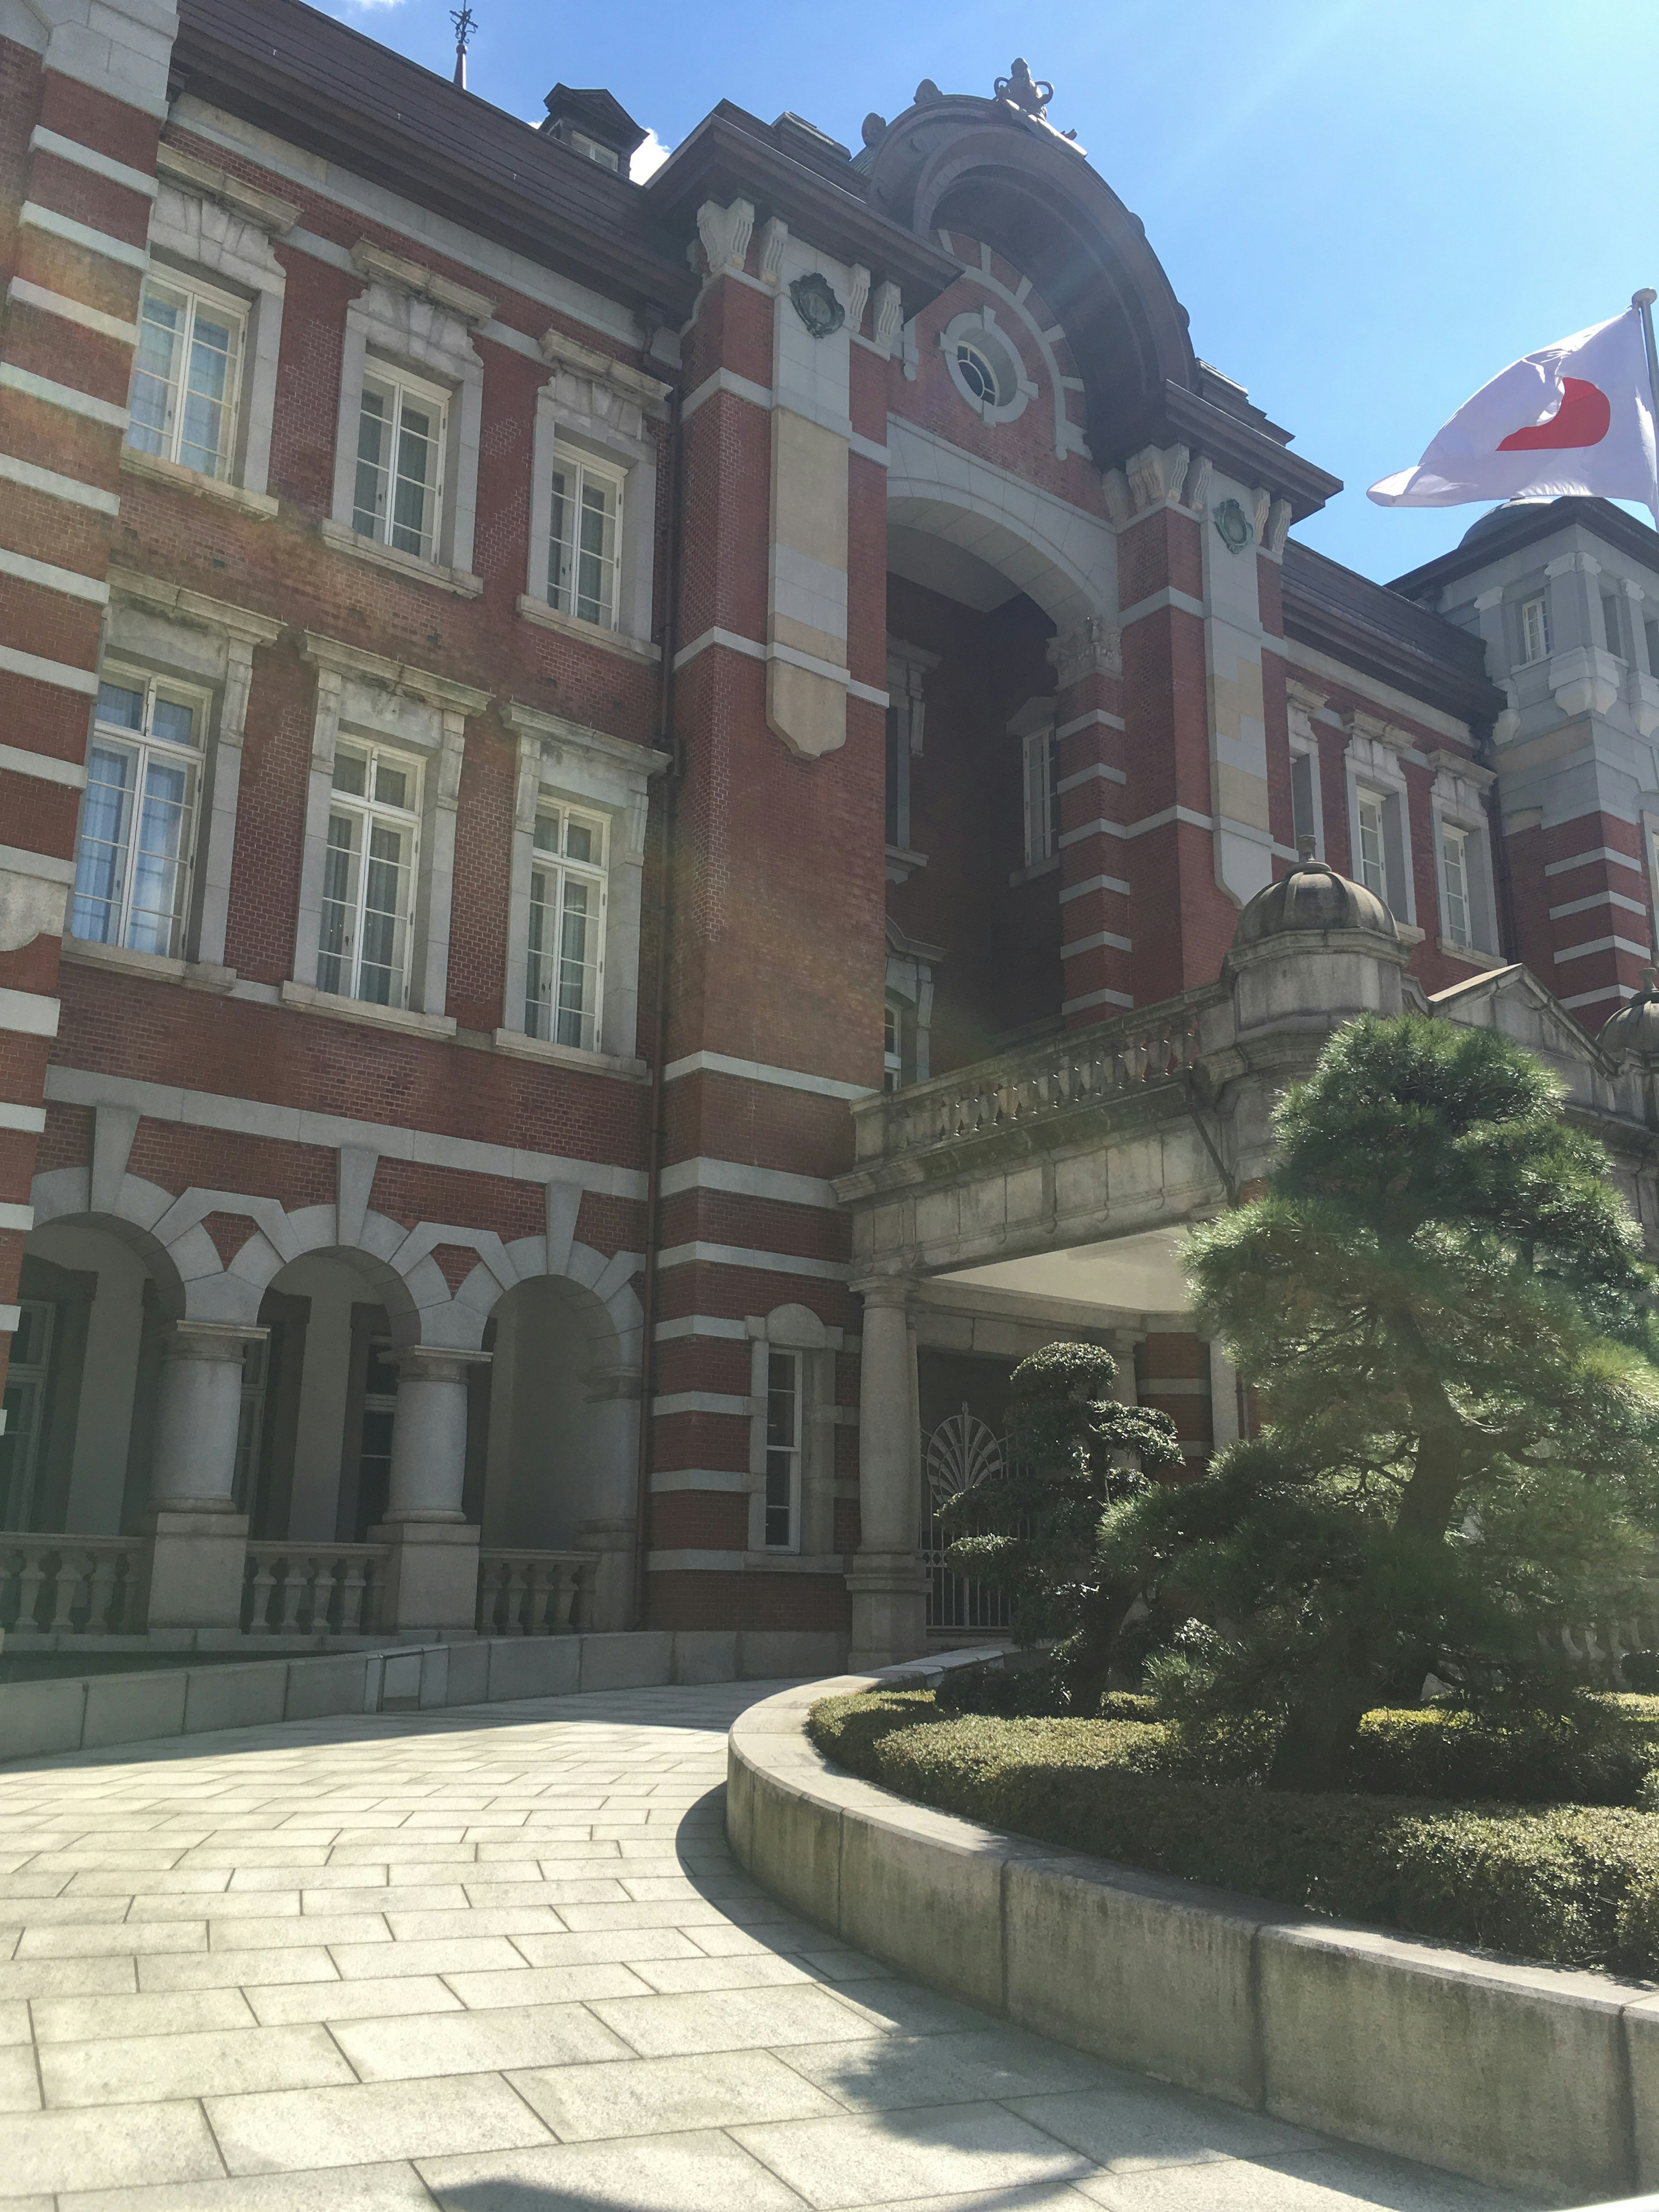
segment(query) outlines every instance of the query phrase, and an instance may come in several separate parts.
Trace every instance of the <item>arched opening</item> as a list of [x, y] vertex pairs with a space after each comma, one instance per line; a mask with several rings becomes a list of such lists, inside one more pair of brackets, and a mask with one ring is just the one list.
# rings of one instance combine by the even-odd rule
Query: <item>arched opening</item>
[[248, 1354], [237, 1497], [255, 1540], [362, 1543], [385, 1516], [398, 1378], [393, 1354], [400, 1335], [392, 1309], [407, 1303], [387, 1285], [389, 1272], [362, 1255], [319, 1251], [290, 1262], [273, 1277], [262, 1298], [258, 1322], [269, 1334]]
[[20, 1325], [14, 1340], [4, 1398], [5, 1427], [0, 1437], [0, 1529], [107, 1535], [135, 1528], [146, 1506], [162, 1328], [182, 1310], [182, 1290], [165, 1255], [131, 1224], [95, 1217], [48, 1220], [26, 1239], [19, 1289]]
[[564, 1278], [543, 1277], [518, 1284], [498, 1301], [485, 1329], [487, 1421], [475, 1425], [485, 1438], [480, 1478], [484, 1545], [554, 1550], [585, 1547], [605, 1523], [613, 1534], [631, 1526], [634, 1508], [639, 1412], [637, 1364], [627, 1357], [609, 1311], [592, 1292]]

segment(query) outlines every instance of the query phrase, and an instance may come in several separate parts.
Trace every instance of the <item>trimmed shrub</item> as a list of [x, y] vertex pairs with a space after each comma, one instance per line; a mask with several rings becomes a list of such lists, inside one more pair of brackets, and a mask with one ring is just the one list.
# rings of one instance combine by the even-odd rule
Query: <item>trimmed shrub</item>
[[902, 1796], [992, 1826], [1144, 1869], [1250, 1893], [1283, 1905], [1563, 1966], [1659, 1975], [1659, 1817], [1629, 1807], [1443, 1805], [1413, 1797], [1270, 1792], [1248, 1784], [1194, 1781], [1160, 1771], [1169, 1741], [1162, 1726], [1135, 1719], [1074, 1720], [970, 1716], [942, 1720], [929, 1692], [881, 1691], [824, 1700], [812, 1710], [809, 1732], [826, 1757]]
[[1371, 1711], [1362, 1722], [1351, 1767], [1353, 1785], [1360, 1791], [1447, 1800], [1495, 1799], [1526, 1804], [1635, 1805], [1649, 1774], [1659, 1763], [1659, 1700], [1585, 1696], [1567, 1712], [1522, 1713], [1508, 1719], [1442, 1706]]

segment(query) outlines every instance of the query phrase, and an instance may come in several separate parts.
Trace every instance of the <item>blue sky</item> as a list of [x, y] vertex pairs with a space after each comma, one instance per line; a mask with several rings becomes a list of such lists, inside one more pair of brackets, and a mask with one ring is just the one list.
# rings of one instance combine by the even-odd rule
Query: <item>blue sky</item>
[[[704, 0], [696, 9], [642, 0], [612, 13], [526, 0], [476, 0], [471, 87], [504, 108], [534, 119], [554, 82], [605, 86], [670, 146], [723, 97], [769, 118], [791, 108], [855, 148], [866, 112], [899, 113], [924, 75], [947, 90], [989, 91], [1018, 41], [1035, 73], [1057, 87], [1049, 119], [1078, 133], [1099, 172], [1138, 215], [1191, 317], [1194, 343], [1295, 434], [1297, 449], [1343, 478], [1348, 489], [1297, 533], [1324, 552], [1384, 580], [1447, 548], [1482, 508], [1382, 511], [1364, 499], [1366, 484], [1415, 460], [1434, 431], [1472, 392], [1513, 358], [1621, 310], [1638, 285], [1659, 283], [1659, 222], [1655, 221], [1655, 86], [1659, 83], [1659, 0], [1031, 0], [1018, 11], [975, 0], [944, 6]], [[331, 12], [431, 67], [453, 65], [447, 0], [332, 0]]]

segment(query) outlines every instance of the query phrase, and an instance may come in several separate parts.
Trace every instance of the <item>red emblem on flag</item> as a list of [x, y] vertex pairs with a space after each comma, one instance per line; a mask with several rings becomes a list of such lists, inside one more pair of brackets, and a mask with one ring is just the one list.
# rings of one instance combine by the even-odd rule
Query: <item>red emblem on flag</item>
[[1611, 406], [1607, 396], [1595, 383], [1569, 375], [1563, 378], [1564, 396], [1555, 414], [1546, 421], [1516, 431], [1504, 439], [1496, 450], [1500, 452], [1541, 449], [1555, 450], [1587, 447], [1598, 444], [1606, 435], [1611, 423]]

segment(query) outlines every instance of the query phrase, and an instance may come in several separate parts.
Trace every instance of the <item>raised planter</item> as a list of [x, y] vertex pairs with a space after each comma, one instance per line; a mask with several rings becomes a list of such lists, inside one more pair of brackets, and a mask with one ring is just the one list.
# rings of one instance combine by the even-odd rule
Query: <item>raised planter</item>
[[730, 1732], [727, 1832], [739, 1862], [792, 1907], [849, 1942], [1021, 2026], [1125, 2066], [1302, 2124], [1502, 2186], [1594, 2198], [1659, 2185], [1659, 1989], [1595, 1974], [1504, 1964], [1446, 1946], [1293, 1912], [1260, 1899], [1135, 1871], [914, 1805], [830, 1765], [806, 1739], [805, 1717], [819, 1698], [868, 1686], [872, 1677], [845, 1677], [785, 1692], [750, 1708]]
[[360, 1713], [449, 1707], [611, 1689], [806, 1675], [844, 1656], [844, 1640], [830, 1632], [665, 1632], [488, 1638], [297, 1657], [258, 1656], [246, 1662], [0, 1684], [0, 1760], [98, 1748], [220, 1729]]

